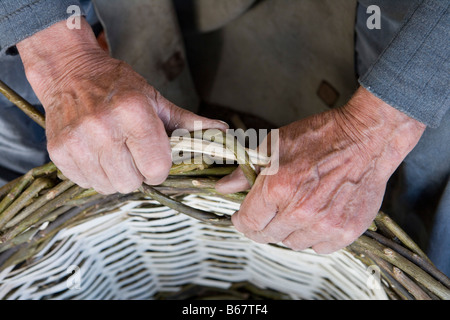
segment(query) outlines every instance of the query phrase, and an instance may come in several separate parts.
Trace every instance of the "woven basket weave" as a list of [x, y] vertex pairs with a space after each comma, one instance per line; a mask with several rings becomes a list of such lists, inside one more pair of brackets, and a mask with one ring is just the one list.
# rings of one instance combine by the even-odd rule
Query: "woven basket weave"
[[[228, 290], [236, 282], [249, 282], [262, 289], [270, 289], [282, 293], [289, 299], [386, 299], [387, 295], [381, 287], [371, 286], [373, 276], [361, 262], [344, 250], [331, 255], [317, 255], [312, 251], [296, 252], [280, 247], [254, 243], [231, 228], [209, 225], [165, 207], [152, 200], [129, 201], [111, 212], [60, 232], [37, 254], [25, 264], [19, 267], [11, 266], [0, 273], [0, 299], [151, 299], [161, 292], [176, 292], [189, 283]], [[230, 214], [239, 208], [238, 204], [213, 197], [187, 196], [184, 200], [189, 205], [223, 214]], [[78, 266], [79, 278], [72, 280], [72, 272]]]
[[[387, 215], [380, 213], [369, 230], [349, 247], [330, 255], [319, 255], [310, 250], [295, 252], [282, 246], [256, 244], [238, 233], [231, 224], [230, 215], [237, 211], [246, 194], [219, 196], [213, 189], [218, 176], [224, 176], [237, 167], [202, 168], [198, 166], [174, 166], [169, 180], [154, 189], [145, 185], [137, 191], [128, 195], [101, 196], [92, 190], [84, 190], [63, 177], [52, 162], [30, 172], [0, 188], [0, 299], [147, 299], [167, 297], [193, 284], [235, 294], [236, 284], [246, 283], [249, 291], [259, 291], [259, 297], [284, 299], [450, 299], [450, 280], [435, 267], [421, 250]], [[213, 134], [215, 142], [214, 156], [237, 161], [246, 175], [257, 176], [252, 168], [259, 163], [251, 160], [250, 150], [245, 151], [244, 162], [240, 161], [236, 150], [243, 147], [233, 142], [234, 150], [222, 142], [231, 140], [227, 134]], [[0, 92], [45, 128], [45, 118], [0, 80]], [[192, 147], [189, 138], [181, 149]], [[209, 177], [214, 168], [215, 180]], [[194, 151], [204, 154], [203, 147]], [[213, 142], [201, 140], [200, 145]]]

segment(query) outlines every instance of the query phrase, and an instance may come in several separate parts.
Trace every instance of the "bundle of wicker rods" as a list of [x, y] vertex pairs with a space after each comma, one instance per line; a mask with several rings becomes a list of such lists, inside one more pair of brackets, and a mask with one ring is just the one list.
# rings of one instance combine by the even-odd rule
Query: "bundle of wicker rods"
[[[111, 211], [127, 201], [151, 198], [168, 207], [202, 221], [203, 223], [223, 226], [233, 228], [229, 215], [219, 215], [190, 207], [182, 203], [183, 196], [194, 194], [212, 195], [239, 203], [245, 199], [246, 192], [229, 195], [218, 194], [213, 187], [217, 181], [237, 168], [239, 164], [251, 186], [256, 178], [254, 165], [264, 165], [269, 160], [258, 157], [252, 150], [244, 149], [233, 137], [219, 131], [213, 131], [213, 135], [208, 137], [202, 136], [202, 140], [197, 139], [195, 133], [180, 143], [180, 139], [171, 140], [174, 151], [194, 151], [196, 155], [206, 153], [202, 146], [207, 143], [209, 152], [222, 159], [235, 160], [233, 165], [212, 165], [202, 161], [186, 164], [174, 164], [166, 181], [158, 186], [152, 187], [144, 185], [134, 192], [126, 195], [118, 194], [103, 196], [90, 189], [83, 189], [64, 177], [52, 162], [31, 170], [23, 176], [12, 181], [0, 188], [0, 270], [13, 265], [24, 263], [38, 252], [60, 231]], [[352, 244], [345, 249], [368, 266], [378, 266], [381, 271], [382, 284], [388, 296], [392, 299], [450, 299], [450, 279], [437, 269], [418, 246], [389, 216], [380, 212], [369, 229]], [[44, 128], [46, 119], [37, 110], [0, 80], [0, 92]]]

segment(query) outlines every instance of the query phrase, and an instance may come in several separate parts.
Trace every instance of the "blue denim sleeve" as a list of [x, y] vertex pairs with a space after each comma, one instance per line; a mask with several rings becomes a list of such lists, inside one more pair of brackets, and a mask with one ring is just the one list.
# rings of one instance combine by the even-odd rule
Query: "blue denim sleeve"
[[5, 54], [6, 51], [22, 40], [27, 38], [35, 33], [71, 16], [73, 14], [66, 11], [70, 5], [77, 5], [81, 8], [79, 0], [0, 0], [0, 56]]
[[417, 3], [407, 15], [402, 26], [397, 34], [369, 70], [359, 79], [359, 83], [369, 91], [393, 107], [403, 112], [409, 116], [433, 128], [438, 127], [443, 117], [450, 108], [449, 94], [450, 88], [450, 16], [449, 11], [450, 1], [434, 0], [422, 0]]

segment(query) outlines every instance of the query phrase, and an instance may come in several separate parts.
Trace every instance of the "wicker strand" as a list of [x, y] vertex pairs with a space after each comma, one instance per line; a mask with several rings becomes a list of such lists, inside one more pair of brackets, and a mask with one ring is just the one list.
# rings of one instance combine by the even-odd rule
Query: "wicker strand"
[[2, 81], [0, 79], [0, 92], [10, 101], [18, 107], [32, 119], [43, 128], [45, 128], [45, 117], [29, 103], [9, 87]]
[[[170, 196], [191, 193], [209, 194], [242, 203], [246, 194], [220, 195], [213, 189], [217, 180], [236, 169], [236, 165], [215, 167], [202, 162], [198, 163], [193, 164], [178, 164], [173, 166], [168, 180], [159, 186], [152, 187], [143, 185], [138, 192], [127, 195], [102, 196], [91, 189], [85, 190], [63, 177], [54, 164], [50, 163], [31, 170], [26, 174], [0, 188], [0, 270], [31, 257], [36, 253], [59, 231], [96, 216], [107, 214], [108, 210], [98, 210], [103, 206], [108, 207], [126, 200], [150, 197], [168, 207], [196, 218], [203, 222], [220, 226], [231, 226], [230, 215], [220, 215], [193, 208]], [[432, 264], [421, 249], [385, 213], [380, 213], [375, 220], [376, 225], [401, 241], [401, 245], [377, 232], [375, 226], [346, 249], [357, 256], [363, 254], [371, 257], [370, 262], [361, 258], [364, 264], [375, 262], [379, 265], [388, 284], [386, 290], [392, 298], [413, 299], [427, 299], [431, 298], [450, 299], [450, 280]], [[206, 141], [201, 141], [201, 145], [215, 143], [224, 159], [234, 159], [242, 169], [250, 185], [254, 183], [257, 175], [254, 167], [268, 165], [268, 160], [243, 147], [232, 137], [218, 130], [213, 130], [205, 137], [203, 132], [192, 133], [194, 137], [200, 133]], [[16, 93], [0, 81], [0, 91], [26, 113], [45, 127], [44, 117]], [[193, 141], [186, 141], [182, 147], [191, 150]], [[204, 153], [203, 147], [197, 150], [194, 148], [195, 153]], [[48, 222], [48, 227], [42, 228], [44, 222]]]
[[359, 247], [363, 250], [372, 253], [397, 267], [405, 272], [440, 298], [446, 300], [450, 300], [450, 290], [440, 282], [436, 280], [422, 269], [390, 248], [385, 247], [369, 237], [363, 235], [354, 242], [351, 246]]

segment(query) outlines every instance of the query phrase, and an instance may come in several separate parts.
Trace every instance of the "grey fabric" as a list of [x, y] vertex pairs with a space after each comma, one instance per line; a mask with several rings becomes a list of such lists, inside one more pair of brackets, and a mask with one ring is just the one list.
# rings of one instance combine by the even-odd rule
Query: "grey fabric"
[[428, 249], [428, 254], [437, 267], [449, 277], [450, 277], [450, 260], [449, 256], [450, 248], [450, 179], [448, 176], [446, 184], [446, 187], [444, 191], [440, 202], [435, 214], [433, 231], [431, 235], [429, 248]]
[[450, 276], [450, 231], [450, 160], [450, 150], [448, 143], [450, 136], [450, 110], [443, 118], [439, 128], [427, 128], [424, 134], [417, 145], [404, 161], [395, 175], [390, 179], [383, 210], [391, 216], [421, 248], [425, 250], [430, 258], [440, 270]]
[[[45, 131], [40, 127], [19, 109], [10, 102], [2, 95], [0, 95], [0, 186], [13, 179], [22, 175], [34, 167], [39, 166], [49, 161], [46, 147]], [[26, 78], [24, 68], [19, 55], [14, 56], [4, 56], [0, 58], [0, 79], [17, 92], [33, 105], [37, 107], [43, 112], [42, 108], [39, 101], [33, 91]]]
[[0, 55], [4, 53], [11, 47], [35, 33], [48, 27], [59, 21], [66, 19], [72, 15], [66, 11], [70, 5], [77, 5], [81, 6], [80, 1], [76, 0], [0, 0]]
[[185, 17], [192, 18], [191, 22], [199, 32], [211, 32], [220, 29], [235, 19], [243, 15], [257, 0], [222, 0], [218, 1], [204, 0], [173, 0], [177, 8], [178, 12], [185, 16]]
[[439, 128], [428, 128], [415, 148], [406, 158], [399, 171], [398, 180], [392, 179], [391, 184], [393, 191], [390, 195], [391, 208], [388, 212], [421, 247], [426, 250], [429, 257], [441, 271], [450, 276], [450, 160], [450, 148], [448, 144], [450, 140], [450, 111], [448, 111], [442, 120]]
[[[440, 126], [436, 128], [428, 127], [414, 150], [408, 155], [395, 176], [389, 182], [384, 209], [423, 249], [427, 249], [427, 254], [440, 270], [450, 276], [450, 225], [450, 149], [447, 144], [450, 139], [450, 110], [440, 120]], [[409, 19], [408, 10], [415, 10], [423, 2], [415, 0], [360, 0], [357, 12], [356, 35], [355, 47], [357, 71], [361, 76], [365, 74], [368, 81], [374, 76], [386, 76], [386, 82], [391, 79], [388, 74], [383, 74], [378, 71], [369, 71], [371, 65], [379, 63], [378, 58], [386, 47], [391, 43], [387, 50], [397, 50], [398, 46], [392, 40], [403, 25], [405, 16]], [[368, 17], [367, 6], [373, 4], [378, 5], [381, 10], [381, 30], [367, 29], [366, 22]], [[407, 63], [411, 58], [414, 67], [414, 56], [404, 55], [403, 60]], [[384, 90], [380, 92], [386, 96], [390, 94], [395, 95], [395, 91]], [[433, 64], [433, 54], [429, 54], [427, 65]], [[436, 74], [448, 80], [448, 65], [446, 74]], [[381, 90], [378, 86], [372, 85], [372, 91]], [[439, 89], [448, 93], [448, 86]], [[440, 41], [436, 41], [434, 47], [441, 46]], [[442, 67], [438, 65], [434, 65], [434, 71]], [[414, 92], [413, 99], [420, 97]], [[426, 82], [427, 72], [423, 74]], [[447, 106], [443, 105], [442, 109], [448, 108], [448, 102]], [[427, 109], [427, 105], [418, 107]], [[414, 41], [415, 37], [411, 37], [410, 41]], [[381, 56], [379, 60], [387, 59]], [[449, 54], [447, 46], [447, 58]], [[398, 61], [403, 59], [399, 56]], [[438, 19], [433, 20], [437, 23]]]
[[450, 107], [449, 93], [450, 87], [450, 64], [449, 60], [450, 44], [450, 2], [439, 0], [420, 0], [408, 13], [400, 30], [385, 50], [364, 76], [360, 77], [360, 84], [387, 103], [415, 119], [433, 128], [438, 127], [444, 115]]
[[[356, 37], [355, 42], [355, 55], [357, 76], [363, 76], [376, 61], [385, 48], [387, 47], [401, 27], [405, 16], [412, 7], [417, 4], [419, 0], [359, 0], [356, 14], [357, 22], [355, 26]], [[367, 8], [372, 5], [377, 5], [381, 11], [381, 29], [369, 29], [366, 22], [370, 14], [367, 13]]]

